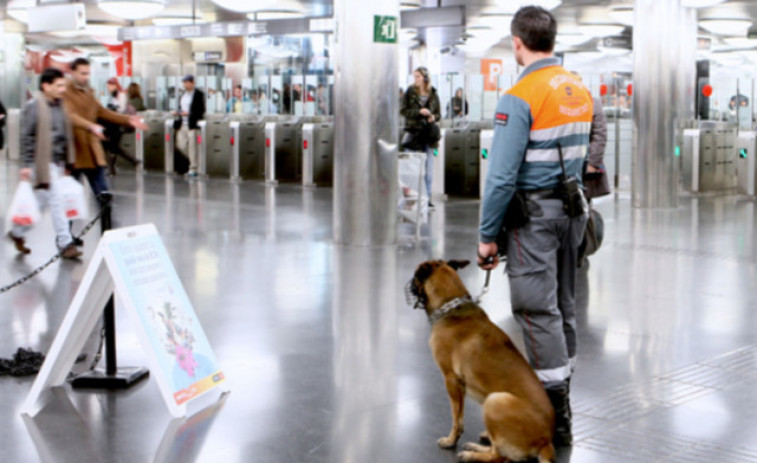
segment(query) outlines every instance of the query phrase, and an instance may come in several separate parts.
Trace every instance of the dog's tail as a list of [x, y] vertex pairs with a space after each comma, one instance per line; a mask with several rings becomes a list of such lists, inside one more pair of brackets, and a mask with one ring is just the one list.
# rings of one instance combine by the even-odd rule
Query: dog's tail
[[555, 463], [555, 449], [552, 443], [550, 443], [541, 449], [538, 456], [539, 458], [539, 463]]

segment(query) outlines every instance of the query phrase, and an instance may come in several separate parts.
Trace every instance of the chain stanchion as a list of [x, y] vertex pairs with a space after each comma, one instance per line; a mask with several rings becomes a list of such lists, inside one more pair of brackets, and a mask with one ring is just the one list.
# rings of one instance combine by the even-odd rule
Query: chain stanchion
[[[23, 284], [32, 279], [61, 258], [62, 250], [61, 250], [46, 262], [25, 276], [15, 282], [0, 288], [0, 294], [4, 293]], [[81, 238], [85, 236], [101, 218], [105, 208], [101, 208], [97, 215], [89, 222], [75, 238]]]
[[[145, 368], [137, 367], [117, 368], [114, 295], [111, 295], [104, 309], [104, 327], [101, 336], [101, 344], [95, 359], [99, 361], [103, 344], [103, 337], [106, 353], [106, 367], [105, 371], [94, 369], [75, 378], [71, 381], [71, 386], [76, 389], [126, 389], [148, 376], [150, 372]], [[104, 191], [99, 198], [102, 207], [101, 230], [104, 235], [112, 226], [111, 216], [112, 194]]]

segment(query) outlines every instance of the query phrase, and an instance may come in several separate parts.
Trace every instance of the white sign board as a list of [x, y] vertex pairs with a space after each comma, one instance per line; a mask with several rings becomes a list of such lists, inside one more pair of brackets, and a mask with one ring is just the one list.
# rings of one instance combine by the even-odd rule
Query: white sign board
[[21, 411], [33, 416], [43, 407], [50, 389], [63, 383], [84, 342], [96, 323], [108, 298], [113, 291], [134, 323], [144, 350], [147, 355], [151, 372], [172, 415], [185, 416], [188, 402], [217, 387], [225, 391], [224, 376], [158, 233], [153, 224], [109, 231], [103, 236], [88, 267], [81, 284], [62, 323], [45, 361]]

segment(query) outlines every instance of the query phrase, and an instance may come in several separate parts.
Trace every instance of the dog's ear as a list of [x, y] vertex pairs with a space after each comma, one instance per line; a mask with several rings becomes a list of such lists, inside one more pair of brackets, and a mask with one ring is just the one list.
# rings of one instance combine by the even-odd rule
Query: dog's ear
[[457, 271], [458, 270], [464, 268], [469, 265], [470, 261], [468, 260], [451, 260], [447, 261], [447, 265], [448, 265]]

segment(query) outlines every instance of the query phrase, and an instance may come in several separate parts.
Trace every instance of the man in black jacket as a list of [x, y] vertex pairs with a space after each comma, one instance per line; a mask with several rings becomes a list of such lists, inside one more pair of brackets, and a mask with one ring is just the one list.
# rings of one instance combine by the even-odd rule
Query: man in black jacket
[[197, 154], [197, 137], [198, 122], [204, 118], [205, 110], [205, 98], [204, 93], [200, 90], [195, 88], [194, 76], [190, 75], [186, 75], [182, 80], [185, 90], [180, 99], [178, 113], [181, 117], [176, 134], [176, 148], [187, 156], [190, 162], [188, 175], [191, 177], [197, 176], [198, 157]]

